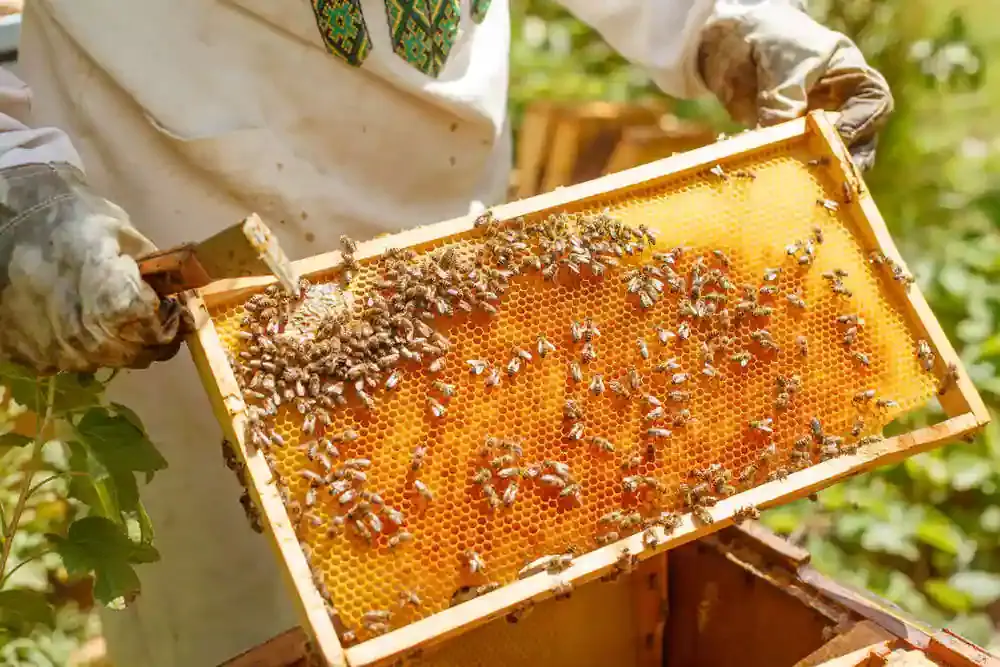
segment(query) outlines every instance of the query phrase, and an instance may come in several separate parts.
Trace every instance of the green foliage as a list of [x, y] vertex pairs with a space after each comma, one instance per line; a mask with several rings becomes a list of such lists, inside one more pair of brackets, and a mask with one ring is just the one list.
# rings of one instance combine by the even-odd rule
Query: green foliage
[[[821, 20], [855, 39], [871, 64], [885, 75], [896, 96], [896, 112], [881, 136], [878, 164], [866, 179], [902, 253], [976, 384], [994, 411], [1000, 400], [1000, 195], [1000, 113], [1000, 41], [993, 4], [984, 0], [939, 3], [931, 0], [823, 0], [810, 2], [810, 10]], [[850, 480], [820, 494], [818, 503], [800, 502], [765, 513], [766, 524], [808, 547], [817, 566], [843, 582], [872, 591], [931, 624], [945, 625], [979, 643], [1000, 647], [990, 613], [1000, 611], [1000, 427], [995, 424], [973, 442], [949, 446], [864, 477]], [[598, 35], [548, 0], [515, 0], [512, 4], [513, 33], [511, 94], [515, 125], [520, 111], [531, 100], [639, 100], [657, 93], [642, 73], [611, 52]], [[703, 118], [728, 131], [718, 106], [711, 102], [677, 102], [677, 115]], [[890, 427], [895, 431], [941, 420], [940, 410], [935, 405]]]
[[[102, 605], [122, 607], [140, 594], [140, 582], [134, 566], [160, 559], [152, 543], [152, 530], [139, 498], [137, 474], [143, 474], [147, 481], [167, 463], [148, 438], [137, 415], [123, 405], [107, 403], [103, 395], [108, 379], [83, 374], [61, 374], [47, 378], [35, 378], [29, 370], [7, 363], [0, 363], [0, 384], [10, 389], [11, 399], [0, 411], [0, 582], [0, 657], [8, 664], [63, 664], [74, 644], [95, 629], [80, 620], [78, 611], [62, 607], [49, 591], [51, 577], [73, 580], [93, 578], [93, 598]], [[35, 438], [13, 433], [14, 420], [29, 408], [36, 415]]]

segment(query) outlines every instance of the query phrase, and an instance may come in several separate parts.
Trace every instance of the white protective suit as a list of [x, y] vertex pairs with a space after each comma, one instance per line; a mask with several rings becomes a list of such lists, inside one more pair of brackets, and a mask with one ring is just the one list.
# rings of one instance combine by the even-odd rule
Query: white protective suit
[[[508, 0], [435, 0], [428, 2], [432, 37], [424, 33], [414, 0], [33, 0], [26, 5], [19, 62], [32, 91], [30, 121], [25, 111], [29, 93], [8, 79], [0, 89], [0, 167], [33, 162], [64, 162], [85, 167], [89, 185], [128, 211], [136, 227], [160, 247], [201, 239], [255, 211], [271, 224], [285, 250], [295, 258], [331, 250], [343, 232], [359, 239], [458, 216], [503, 200], [511, 161], [506, 118], [509, 33]], [[103, 615], [111, 656], [117, 667], [212, 667], [297, 623], [266, 538], [252, 532], [237, 500], [241, 490], [220, 457], [220, 433], [186, 352], [168, 362], [122, 375], [116, 398], [137, 410], [171, 466], [141, 491], [157, 530], [162, 562], [139, 567], [143, 595], [127, 610]], [[666, 93], [689, 98], [707, 90], [697, 70], [699, 36], [708, 19], [789, 3], [773, 0], [561, 0], [625, 56], [642, 65]], [[828, 59], [840, 37], [826, 30]]]

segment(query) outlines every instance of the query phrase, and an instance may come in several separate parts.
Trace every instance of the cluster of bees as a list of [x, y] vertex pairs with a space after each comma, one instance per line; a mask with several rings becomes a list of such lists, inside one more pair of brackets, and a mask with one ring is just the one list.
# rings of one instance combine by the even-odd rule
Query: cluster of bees
[[[359, 435], [353, 430], [333, 432], [331, 412], [348, 406], [376, 410], [378, 392], [392, 392], [405, 380], [402, 369], [417, 367], [432, 377], [426, 403], [429, 419], [445, 419], [458, 387], [439, 379], [453, 346], [442, 327], [452, 316], [475, 313], [494, 316], [517, 275], [535, 273], [549, 283], [576, 276], [600, 278], [620, 268], [625, 299], [646, 311], [670, 296], [676, 300], [676, 325], [656, 326], [653, 346], [642, 336], [635, 341], [636, 360], [616, 377], [588, 370], [598, 356], [599, 325], [590, 318], [568, 323], [572, 351], [567, 370], [567, 383], [584, 386], [594, 399], [608, 392], [614, 399], [640, 404], [644, 422], [645, 445], [622, 464], [623, 507], [600, 518], [594, 540], [605, 545], [643, 529], [646, 546], [658, 544], [657, 526], [667, 535], [679, 525], [680, 516], [666, 509], [669, 489], [658, 478], [635, 473], [640, 464], [653, 458], [655, 444], [696, 420], [688, 406], [696, 378], [716, 379], [730, 367], [738, 371], [761, 354], [771, 358], [782, 351], [762, 321], [773, 316], [780, 302], [800, 311], [809, 308], [802, 294], [778, 288], [782, 267], [766, 268], [758, 285], [735, 285], [730, 276], [731, 260], [721, 249], [702, 255], [682, 246], [643, 257], [657, 239], [646, 226], [631, 227], [608, 215], [554, 215], [532, 224], [522, 219], [501, 226], [488, 212], [475, 222], [482, 235], [474, 253], [459, 253], [452, 247], [417, 255], [414, 251], [390, 249], [380, 259], [374, 288], [357, 301], [354, 310], [326, 314], [308, 335], [289, 328], [291, 314], [299, 302], [275, 285], [246, 301], [240, 330], [241, 348], [229, 359], [247, 403], [246, 443], [265, 455], [295, 526], [307, 523], [334, 536], [346, 531], [369, 544], [385, 543], [392, 550], [414, 539], [402, 511], [386, 504], [378, 490], [366, 488], [370, 459], [351, 457], [347, 451]], [[763, 416], [748, 423], [748, 437], [761, 439], [757, 460], [736, 474], [716, 463], [693, 473], [679, 488], [683, 505], [699, 522], [712, 523], [710, 508], [723, 498], [759, 483], [763, 470], [767, 481], [784, 479], [790, 472], [877, 441], [878, 435], [862, 435], [866, 427], [860, 413], [848, 436], [825, 433], [818, 417], [811, 418], [809, 433], [796, 440], [786, 465], [776, 465], [777, 446], [771, 440], [773, 417]], [[515, 504], [522, 484], [529, 482], [565, 501], [567, 510], [583, 504], [583, 489], [566, 462], [551, 460], [525, 465], [521, 446], [513, 439], [486, 436], [471, 480], [492, 512]], [[294, 499], [278, 473], [273, 451], [287, 446], [273, 425], [282, 408], [302, 415], [302, 445], [311, 467], [297, 471], [309, 484], [304, 499]], [[491, 389], [558, 350], [542, 333], [531, 346], [516, 346], [502, 360], [467, 359], [467, 372]], [[567, 438], [607, 455], [617, 451], [610, 439], [587, 431], [585, 398], [567, 398], [563, 407]], [[649, 361], [656, 340], [661, 348], [687, 342], [695, 328], [709, 335], [699, 348], [699, 368], [686, 372], [676, 358]], [[434, 501], [434, 492], [419, 476], [429, 451], [419, 444], [412, 453], [406, 491], [423, 505]], [[811, 237], [788, 245], [786, 252], [800, 268], [809, 269], [824, 242], [822, 230], [815, 226]], [[854, 348], [865, 322], [855, 314], [838, 316], [845, 349], [861, 366], [871, 364], [867, 354]], [[774, 405], [778, 414], [788, 409], [802, 389], [801, 379], [794, 375], [776, 379]], [[565, 570], [575, 553], [546, 556], [525, 567], [518, 576]], [[366, 632], [375, 635], [390, 629], [392, 610], [372, 610], [360, 619]], [[867, 389], [853, 398], [859, 410], [894, 407], [895, 403]], [[344, 281], [358, 270], [355, 243], [343, 236]], [[824, 274], [834, 295], [850, 297], [843, 270]], [[493, 590], [499, 585], [494, 582], [457, 590], [453, 604]], [[888, 258], [873, 252], [871, 263], [891, 268], [893, 278], [907, 284], [913, 280]], [[478, 552], [466, 551], [460, 558], [470, 573], [481, 575], [487, 566]], [[743, 325], [758, 326], [749, 333], [755, 349], [739, 348], [735, 329]], [[922, 340], [916, 353], [926, 371], [935, 367], [931, 348]], [[629, 571], [636, 556], [624, 551], [615, 572]], [[747, 505], [734, 514], [735, 521], [758, 517], [757, 509]], [[400, 607], [420, 605], [417, 594], [400, 592]], [[799, 335], [794, 352], [808, 356], [808, 340]], [[314, 578], [331, 607], [333, 603], [319, 575]], [[958, 376], [951, 366], [940, 392]], [[650, 366], [655, 378], [644, 378], [638, 367]], [[819, 204], [834, 212], [838, 203], [820, 200]], [[308, 298], [310, 283], [302, 280], [302, 298]], [[316, 508], [333, 510], [322, 520]], [[731, 178], [719, 168], [716, 176]]]

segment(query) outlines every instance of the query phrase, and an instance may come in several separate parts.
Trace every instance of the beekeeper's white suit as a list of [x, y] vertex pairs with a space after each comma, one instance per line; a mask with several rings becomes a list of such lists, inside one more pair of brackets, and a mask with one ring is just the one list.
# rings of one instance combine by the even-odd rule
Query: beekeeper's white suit
[[[255, 211], [273, 225], [284, 248], [295, 258], [332, 249], [340, 233], [362, 238], [457, 216], [503, 200], [510, 161], [506, 116], [509, 32], [508, 0], [33, 0], [25, 7], [20, 60], [31, 93], [8, 74], [0, 90], [0, 240], [0, 352], [41, 369], [141, 365], [175, 351], [176, 313], [159, 306], [129, 257], [151, 249], [143, 234], [160, 248], [205, 237]], [[252, 533], [237, 501], [240, 489], [220, 459], [218, 431], [186, 353], [121, 379], [118, 398], [138, 410], [171, 466], [142, 492], [156, 526], [162, 562], [141, 567], [142, 595], [129, 610], [104, 615], [111, 655], [117, 667], [211, 667], [297, 623], [265, 538]], [[811, 101], [841, 109], [840, 129], [863, 166], [872, 160], [875, 131], [893, 103], [885, 83], [847, 39], [820, 26], [788, 2], [755, 0], [564, 0], [565, 5], [600, 31], [619, 52], [645, 66], [663, 90], [681, 98], [711, 92], [741, 121], [766, 124], [799, 115]]]

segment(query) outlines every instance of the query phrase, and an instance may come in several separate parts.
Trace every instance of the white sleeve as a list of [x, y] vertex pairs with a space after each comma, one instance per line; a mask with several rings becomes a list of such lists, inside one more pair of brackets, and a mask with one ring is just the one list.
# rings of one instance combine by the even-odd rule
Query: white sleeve
[[31, 96], [28, 86], [9, 71], [0, 68], [0, 169], [34, 163], [68, 163], [82, 170], [82, 162], [67, 135], [56, 128], [31, 128], [29, 123]]
[[667, 94], [675, 97], [689, 99], [708, 93], [698, 71], [698, 52], [702, 30], [711, 19], [726, 16], [730, 17], [751, 11], [763, 5], [784, 5], [801, 6], [801, 0], [557, 0], [560, 4], [600, 33], [609, 45], [630, 61], [647, 69], [652, 81]]

